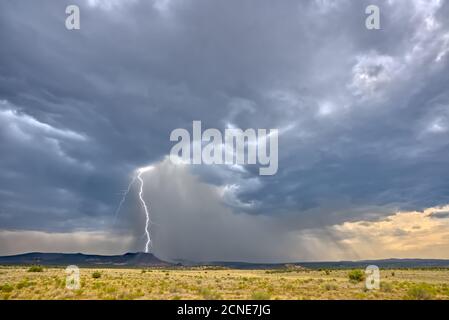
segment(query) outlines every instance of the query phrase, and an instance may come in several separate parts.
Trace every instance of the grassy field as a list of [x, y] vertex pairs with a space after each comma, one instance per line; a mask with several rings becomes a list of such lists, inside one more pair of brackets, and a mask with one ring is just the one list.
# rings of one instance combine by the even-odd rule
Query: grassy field
[[65, 269], [57, 268], [31, 269], [27, 267], [0, 267], [0, 299], [252, 299], [256, 300], [265, 299], [410, 299], [449, 299], [449, 270], [381, 270], [381, 290], [365, 290], [364, 281], [349, 280], [348, 270], [219, 270], [203, 268], [183, 269], [103, 269], [81, 268], [81, 288], [77, 290], [67, 290]]

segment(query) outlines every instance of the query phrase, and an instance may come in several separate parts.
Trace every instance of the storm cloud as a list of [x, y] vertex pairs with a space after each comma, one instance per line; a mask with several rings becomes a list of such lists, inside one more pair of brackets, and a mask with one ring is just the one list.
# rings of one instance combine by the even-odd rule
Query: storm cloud
[[[449, 203], [449, 2], [444, 0], [352, 1], [347, 0], [261, 1], [157, 0], [111, 1], [89, 0], [58, 1], [52, 0], [30, 1], [18, 0], [0, 2], [0, 226], [2, 240], [13, 232], [41, 234], [72, 234], [85, 239], [92, 234], [113, 238], [109, 247], [98, 236], [81, 250], [92, 252], [110, 252], [123, 233], [129, 236], [115, 251], [142, 250], [141, 208], [132, 192], [114, 224], [114, 212], [136, 168], [152, 164], [158, 168], [145, 193], [154, 211], [154, 250], [158, 255], [172, 259], [227, 259], [284, 261], [290, 259], [335, 259], [334, 253], [314, 249], [315, 238], [352, 258], [363, 258], [364, 254], [340, 243], [344, 236], [333, 227], [347, 223], [378, 221], [405, 211], [421, 212]], [[165, 160], [171, 149], [170, 132], [177, 128], [191, 129], [192, 120], [200, 120], [206, 128], [279, 128], [279, 171], [272, 177], [260, 177], [256, 167], [204, 166], [175, 167]], [[65, 7], [76, 3], [81, 9], [81, 30], [70, 31], [65, 28]], [[365, 29], [365, 7], [375, 3], [381, 8], [381, 30]], [[14, 252], [11, 242], [0, 241], [0, 254]], [[60, 251], [74, 249], [61, 243]], [[22, 243], [16, 251], [29, 250]], [[314, 229], [314, 237], [304, 236]]]

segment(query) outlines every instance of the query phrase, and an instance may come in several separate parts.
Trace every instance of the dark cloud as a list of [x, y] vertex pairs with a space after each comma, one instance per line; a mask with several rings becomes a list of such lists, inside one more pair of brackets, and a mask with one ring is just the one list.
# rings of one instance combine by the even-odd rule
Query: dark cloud
[[[0, 230], [38, 230], [47, 232], [94, 231], [110, 228], [116, 206], [135, 168], [162, 160], [170, 151], [169, 133], [176, 128], [191, 128], [192, 120], [201, 120], [205, 127], [224, 129], [230, 124], [243, 128], [279, 128], [281, 132], [279, 150], [279, 172], [273, 177], [259, 177], [257, 167], [246, 167], [244, 172], [226, 167], [196, 167], [191, 170], [201, 181], [224, 189], [223, 201], [235, 214], [258, 215], [280, 222], [282, 232], [321, 227], [349, 221], [372, 219], [400, 210], [417, 210], [447, 204], [449, 193], [449, 94], [448, 90], [449, 28], [447, 1], [380, 1], [382, 31], [368, 31], [364, 26], [364, 8], [373, 1], [308, 0], [304, 1], [209, 1], [146, 0], [124, 1], [30, 1], [18, 0], [0, 3]], [[66, 5], [74, 3], [81, 7], [81, 31], [67, 31], [64, 25]], [[114, 228], [134, 228], [131, 221]], [[131, 206], [126, 209], [130, 216], [138, 210]], [[173, 249], [169, 254], [186, 256]]]
[[432, 218], [443, 219], [449, 218], [449, 212], [447, 211], [438, 211], [440, 212], [435, 212], [431, 214], [431, 216]]

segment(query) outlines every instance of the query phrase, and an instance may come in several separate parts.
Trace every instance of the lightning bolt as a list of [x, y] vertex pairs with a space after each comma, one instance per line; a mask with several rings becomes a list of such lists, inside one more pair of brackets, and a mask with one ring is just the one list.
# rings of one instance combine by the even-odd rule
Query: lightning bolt
[[149, 253], [149, 247], [151, 244], [151, 238], [149, 230], [150, 222], [150, 217], [148, 208], [146, 203], [144, 199], [143, 198], [143, 192], [144, 182], [141, 176], [141, 175], [149, 170], [153, 169], [153, 167], [147, 167], [143, 168], [139, 168], [137, 178], [138, 179], [140, 183], [139, 198], [142, 204], [142, 206], [145, 212], [146, 218], [145, 228], [145, 232], [147, 239], [145, 246], [145, 253]]
[[137, 178], [137, 175], [134, 175], [132, 179], [124, 193], [116, 210], [114, 216], [113, 225], [115, 225], [118, 215], [126, 199], [126, 198], [130, 191], [132, 186]]
[[144, 185], [144, 181], [141, 175], [155, 168], [152, 166], [145, 167], [137, 168], [136, 172], [128, 186], [119, 204], [115, 213], [114, 224], [117, 216], [123, 205], [125, 201], [127, 196], [136, 180], [138, 180], [140, 185], [138, 196], [145, 214], [146, 219], [145, 226], [145, 230], [144, 228], [146, 238], [145, 249], [145, 253], [148, 253], [151, 245], [150, 225], [152, 224], [150, 217], [148, 206], [146, 202], [143, 197]]

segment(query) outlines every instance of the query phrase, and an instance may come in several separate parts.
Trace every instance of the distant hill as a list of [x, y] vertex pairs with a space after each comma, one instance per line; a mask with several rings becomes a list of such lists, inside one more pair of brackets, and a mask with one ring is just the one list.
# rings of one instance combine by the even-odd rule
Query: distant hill
[[381, 268], [423, 268], [436, 267], [449, 268], [449, 260], [439, 259], [385, 259], [383, 260], [375, 260], [353, 261], [327, 262], [313, 262], [299, 263], [297, 264], [307, 268], [350, 268], [365, 267], [369, 265], [375, 265]]
[[68, 253], [28, 253], [17, 255], [0, 257], [0, 265], [29, 265], [62, 266], [75, 265], [79, 266], [130, 267], [171, 267], [184, 265], [185, 266], [205, 266], [240, 269], [277, 269], [297, 267], [312, 269], [324, 269], [329, 268], [336, 269], [365, 268], [369, 265], [375, 265], [381, 268], [423, 268], [436, 267], [449, 268], [449, 260], [437, 259], [395, 259], [352, 261], [326, 262], [307, 262], [285, 263], [272, 263], [226, 262], [204, 262], [200, 263], [196, 262], [179, 261], [177, 264], [164, 261], [149, 253], [127, 253], [123, 255], [103, 256], [105, 255], [92, 255], [77, 253], [72, 254]]
[[449, 260], [437, 259], [385, 259], [383, 260], [346, 261], [326, 262], [300, 262], [276, 264], [251, 263], [241, 262], [215, 262], [205, 263], [202, 265], [208, 265], [232, 268], [241, 269], [277, 269], [295, 266], [310, 269], [340, 269], [361, 268], [365, 268], [369, 265], [375, 265], [381, 268], [425, 268], [434, 267], [449, 268]]
[[152, 254], [148, 253], [127, 253], [123, 255], [103, 256], [105, 255], [90, 255], [78, 253], [73, 254], [69, 253], [28, 253], [17, 255], [0, 257], [0, 265], [31, 265], [64, 266], [72, 265], [83, 266], [118, 266], [161, 267], [171, 266], [173, 264], [161, 260]]

